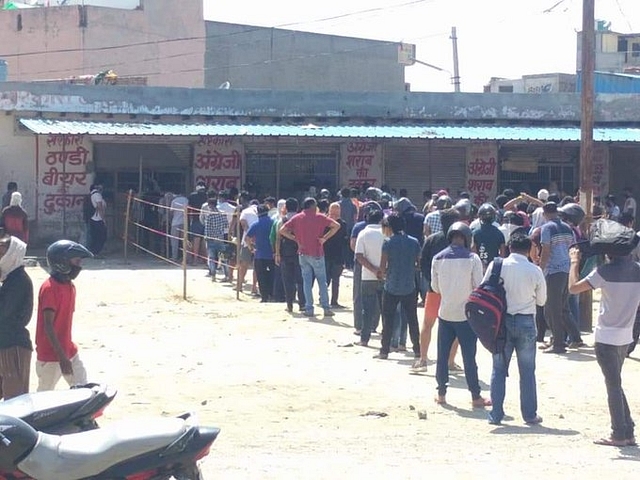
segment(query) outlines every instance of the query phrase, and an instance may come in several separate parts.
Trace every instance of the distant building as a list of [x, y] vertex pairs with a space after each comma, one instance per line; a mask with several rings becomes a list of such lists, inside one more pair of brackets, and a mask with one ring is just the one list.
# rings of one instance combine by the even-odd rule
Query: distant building
[[561, 93], [574, 93], [576, 90], [576, 75], [559, 73], [526, 75], [518, 79], [492, 78], [489, 83], [484, 88], [484, 93], [519, 93], [538, 94]]
[[354, 91], [405, 92], [405, 66], [398, 61], [398, 42], [362, 39], [208, 21], [204, 21], [202, 0], [70, 0], [59, 6], [62, 0], [39, 0], [40, 5], [46, 3], [50, 7], [34, 8], [23, 2], [15, 2], [16, 9], [0, 10], [0, 41], [2, 57], [7, 63], [7, 80], [12, 81], [46, 81], [93, 75], [112, 70], [121, 78], [144, 78], [148, 86], [282, 90], [293, 91]]
[[[619, 73], [638, 73], [640, 66], [640, 33], [636, 33], [624, 34], [611, 31], [609, 23], [600, 20], [596, 22], [596, 32], [595, 47], [596, 51], [595, 62], [595, 70], [602, 72]], [[582, 46], [582, 32], [577, 32], [577, 47], [576, 68], [577, 72], [581, 70]]]

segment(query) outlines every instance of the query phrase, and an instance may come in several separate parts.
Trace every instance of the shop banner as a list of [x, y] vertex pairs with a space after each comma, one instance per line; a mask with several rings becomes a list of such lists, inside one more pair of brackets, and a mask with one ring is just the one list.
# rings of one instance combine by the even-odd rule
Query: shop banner
[[202, 136], [194, 146], [194, 162], [193, 166], [194, 184], [201, 181], [209, 188], [217, 192], [233, 187], [240, 189], [242, 184], [242, 166], [244, 158], [244, 145], [240, 140], [234, 137], [220, 136]]
[[593, 193], [594, 196], [599, 196], [603, 199], [609, 192], [609, 149], [604, 145], [594, 145], [592, 164], [592, 171]]
[[466, 190], [470, 195], [471, 200], [475, 205], [480, 205], [486, 202], [494, 202], [497, 192], [498, 170], [498, 155], [497, 144], [493, 143], [478, 143], [470, 145], [467, 149], [466, 178]]
[[92, 150], [91, 143], [88, 137], [83, 135], [51, 135], [38, 137], [38, 215], [45, 222], [60, 222], [63, 226], [66, 220], [74, 216], [81, 221], [84, 201], [85, 196], [89, 194], [89, 189], [93, 176], [87, 173], [87, 166], [92, 160]]
[[382, 180], [382, 147], [380, 143], [366, 140], [358, 140], [349, 142], [341, 146], [340, 175], [340, 182], [341, 186], [358, 187], [365, 183], [371, 186], [380, 187]]

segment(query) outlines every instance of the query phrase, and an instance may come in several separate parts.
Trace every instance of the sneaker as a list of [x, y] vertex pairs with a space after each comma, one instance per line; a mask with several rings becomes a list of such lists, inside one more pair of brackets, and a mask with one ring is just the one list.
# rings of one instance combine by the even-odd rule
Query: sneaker
[[324, 316], [327, 317], [332, 317], [336, 314], [330, 309], [324, 309]]
[[373, 356], [374, 359], [380, 359], [387, 360], [388, 358], [388, 354], [384, 353], [380, 353]]
[[354, 346], [359, 346], [368, 347], [368, 342], [358, 341], [353, 343]]
[[570, 342], [567, 346], [567, 348], [571, 349], [575, 349], [587, 347], [587, 344], [582, 341], [573, 341], [575, 342]]
[[524, 420], [527, 425], [534, 425], [542, 423], [543, 419], [539, 415], [535, 415], [537, 416], [533, 418], [528, 420]]
[[332, 303], [331, 306], [331, 308], [336, 309], [342, 309], [347, 308], [337, 303]]
[[406, 346], [404, 345], [400, 345], [397, 347], [397, 351], [400, 352], [406, 352], [407, 350]]
[[427, 372], [428, 367], [427, 366], [427, 361], [425, 360], [416, 360], [412, 366], [412, 370], [415, 372]]
[[567, 353], [566, 349], [562, 348], [557, 348], [553, 346], [550, 346], [542, 350], [542, 353], [547, 354], [553, 354], [551, 353], [559, 354], [563, 354]]
[[286, 311], [289, 313], [292, 313], [293, 312], [293, 308], [292, 304], [288, 304], [286, 307]]
[[305, 310], [304, 312], [304, 316], [311, 317], [315, 316], [314, 315], [314, 314], [313, 310]]

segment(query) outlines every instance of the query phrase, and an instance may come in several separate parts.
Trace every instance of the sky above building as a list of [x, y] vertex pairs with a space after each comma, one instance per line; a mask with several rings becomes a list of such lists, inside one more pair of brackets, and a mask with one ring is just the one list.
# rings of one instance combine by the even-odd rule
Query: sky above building
[[[451, 37], [451, 27], [455, 26], [457, 30], [461, 88], [462, 92], [480, 92], [492, 77], [519, 78], [523, 75], [545, 73], [576, 73], [576, 32], [582, 29], [582, 0], [326, 0], [310, 2], [292, 2], [288, 0], [204, 0], [204, 15], [207, 20], [295, 30], [415, 44], [417, 59], [448, 71], [440, 71], [418, 64], [406, 68], [406, 81], [411, 84], [411, 91], [452, 92], [453, 51]], [[640, 0], [596, 0], [596, 18], [609, 22], [613, 31], [624, 33], [640, 33]]]

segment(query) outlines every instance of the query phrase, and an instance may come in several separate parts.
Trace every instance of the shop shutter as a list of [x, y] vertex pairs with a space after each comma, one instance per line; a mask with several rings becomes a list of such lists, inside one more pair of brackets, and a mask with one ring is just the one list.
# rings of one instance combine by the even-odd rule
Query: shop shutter
[[465, 180], [464, 173], [466, 150], [465, 146], [448, 145], [438, 142], [422, 142], [418, 144], [408, 145], [390, 144], [385, 147], [385, 184], [399, 192], [403, 188], [407, 189], [409, 197], [414, 204], [421, 206], [423, 199], [422, 193], [426, 190], [436, 191], [447, 187], [454, 196], [463, 189]]

